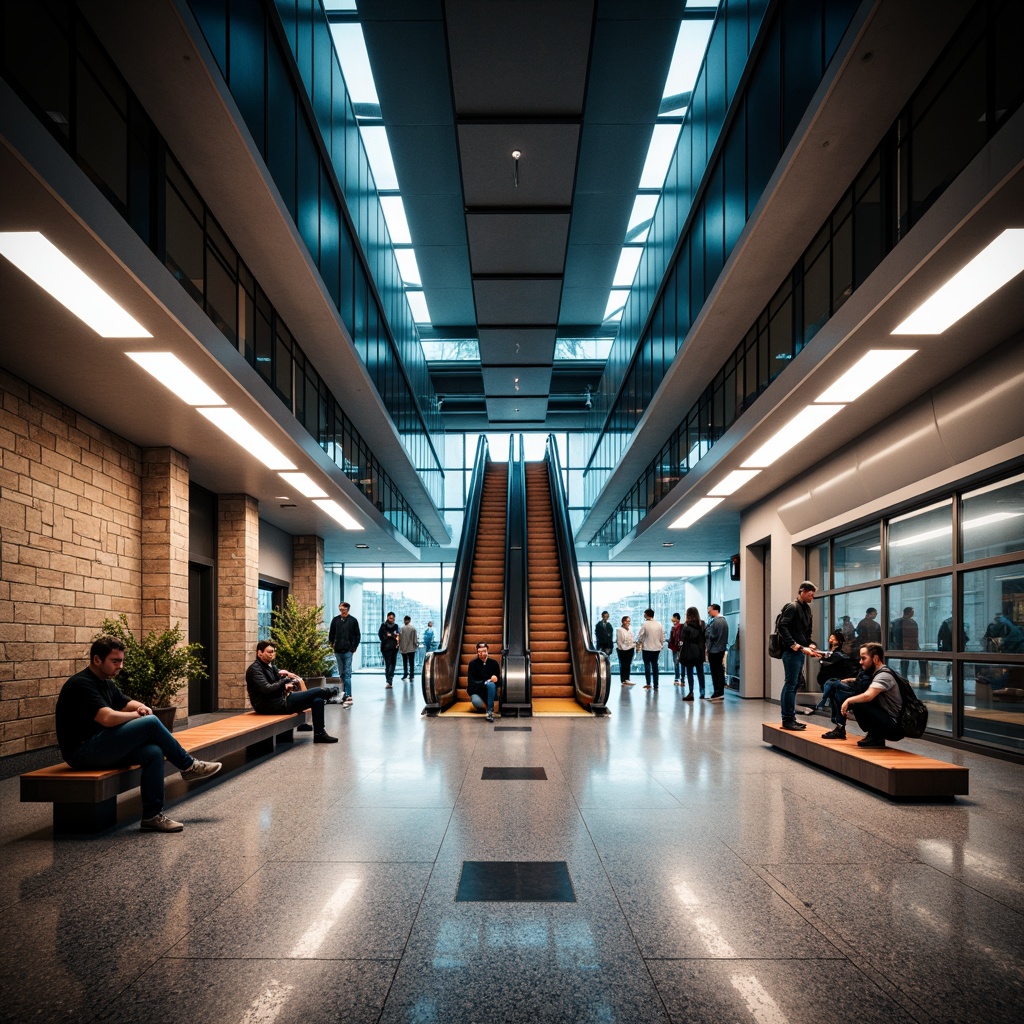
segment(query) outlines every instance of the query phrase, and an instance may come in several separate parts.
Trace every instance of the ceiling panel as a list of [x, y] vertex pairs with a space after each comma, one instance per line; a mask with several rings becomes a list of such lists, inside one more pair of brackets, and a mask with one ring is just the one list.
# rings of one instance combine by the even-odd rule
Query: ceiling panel
[[566, 213], [469, 213], [466, 218], [471, 265], [475, 274], [509, 274], [528, 273], [561, 274], [564, 263], [570, 216]]
[[[464, 198], [467, 207], [535, 207], [554, 206], [567, 208], [571, 205], [580, 127], [572, 123], [503, 123], [499, 124], [460, 124], [457, 130], [462, 169]], [[518, 185], [514, 176], [513, 151], [520, 151]]]
[[529, 422], [542, 422], [546, 419], [548, 398], [533, 397], [524, 399], [512, 398], [495, 398], [487, 397], [486, 402], [487, 414], [490, 422], [524, 423]]
[[554, 325], [557, 321], [562, 282], [560, 277], [546, 279], [500, 278], [476, 279], [473, 284], [478, 323], [504, 326], [521, 324]]
[[552, 366], [540, 367], [507, 366], [505, 367], [483, 367], [482, 371], [485, 394], [489, 397], [494, 396], [520, 397], [537, 396], [549, 396], [552, 373]]
[[583, 108], [593, 15], [593, 2], [582, 0], [446, 0], [445, 12], [455, 103], [459, 115], [542, 114], [578, 114]]
[[554, 328], [524, 328], [520, 329], [479, 329], [479, 343], [482, 367], [490, 365], [552, 365], [554, 353], [555, 333]]

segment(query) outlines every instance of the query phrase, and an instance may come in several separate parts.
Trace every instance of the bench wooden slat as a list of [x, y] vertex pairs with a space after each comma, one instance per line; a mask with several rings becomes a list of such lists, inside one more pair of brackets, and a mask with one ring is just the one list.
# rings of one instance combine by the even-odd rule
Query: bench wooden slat
[[844, 741], [821, 739], [827, 729], [811, 724], [803, 731], [784, 730], [778, 723], [762, 723], [763, 741], [786, 752], [896, 798], [968, 795], [968, 769], [924, 756], [898, 747], [860, 748], [853, 736]]

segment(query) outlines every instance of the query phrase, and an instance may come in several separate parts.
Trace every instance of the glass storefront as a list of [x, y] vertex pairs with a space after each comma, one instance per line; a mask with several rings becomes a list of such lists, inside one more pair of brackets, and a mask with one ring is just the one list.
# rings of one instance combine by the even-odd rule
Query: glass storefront
[[929, 732], [1015, 750], [1024, 749], [1024, 476], [1020, 473], [869, 524], [806, 548], [807, 574], [823, 583], [814, 604], [816, 641], [822, 647], [829, 631], [838, 625], [847, 636], [853, 628], [851, 648], [872, 638], [884, 643], [889, 664], [906, 677], [929, 709]]

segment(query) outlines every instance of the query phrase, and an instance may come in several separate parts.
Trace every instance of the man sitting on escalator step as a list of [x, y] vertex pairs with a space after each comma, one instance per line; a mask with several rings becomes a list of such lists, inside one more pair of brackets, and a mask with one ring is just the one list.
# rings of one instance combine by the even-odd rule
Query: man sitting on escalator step
[[477, 645], [477, 658], [469, 663], [467, 690], [474, 707], [479, 710], [486, 708], [487, 721], [493, 721], [493, 711], [500, 671], [497, 661], [488, 657], [488, 644], [480, 641]]

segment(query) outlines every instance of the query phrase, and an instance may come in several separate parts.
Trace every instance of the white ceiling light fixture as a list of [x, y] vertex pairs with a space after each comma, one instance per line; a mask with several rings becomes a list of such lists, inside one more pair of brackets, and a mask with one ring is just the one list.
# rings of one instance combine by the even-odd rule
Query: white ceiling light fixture
[[762, 469], [771, 465], [794, 447], [810, 433], [822, 425], [843, 409], [845, 405], [820, 405], [815, 404], [807, 407], [782, 428], [750, 456], [741, 463], [742, 468], [755, 468]]
[[1024, 270], [1024, 228], [1013, 228], [1004, 231], [892, 331], [892, 335], [939, 335]]
[[685, 529], [692, 525], [724, 500], [724, 497], [706, 497], [700, 499], [670, 525], [669, 529]]
[[169, 352], [127, 352], [126, 355], [186, 403], [195, 406], [221, 406], [226, 403], [217, 394], [176, 356]]
[[271, 470], [295, 470], [296, 466], [233, 409], [228, 407], [204, 408], [197, 409], [201, 414], [220, 429], [229, 437]]
[[54, 298], [103, 338], [147, 338], [153, 336], [143, 327], [69, 258], [39, 232], [0, 232], [0, 253]]
[[326, 498], [328, 493], [306, 474], [301, 472], [282, 472], [278, 474], [305, 497], [310, 498]]
[[361, 525], [335, 501], [330, 499], [316, 499], [313, 503], [347, 530], [363, 530], [363, 526]]
[[709, 496], [730, 496], [751, 479], [760, 473], [761, 469], [739, 469], [733, 471], [720, 483], [708, 491]]
[[917, 349], [897, 349], [887, 350], [871, 349], [863, 356], [830, 387], [817, 398], [816, 403], [846, 403], [854, 400], [862, 395], [913, 355]]

